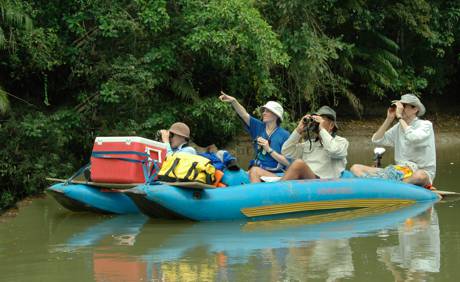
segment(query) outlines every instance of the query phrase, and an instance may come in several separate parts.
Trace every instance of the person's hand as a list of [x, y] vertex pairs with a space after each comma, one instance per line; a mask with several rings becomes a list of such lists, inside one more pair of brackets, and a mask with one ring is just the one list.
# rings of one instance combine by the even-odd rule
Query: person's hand
[[170, 134], [168, 130], [166, 130], [162, 129], [161, 131], [160, 129], [160, 132], [163, 144], [164, 143], [169, 143], [169, 138]]
[[302, 134], [305, 130], [305, 128], [306, 124], [302, 121], [305, 119], [310, 119], [312, 116], [310, 114], [306, 114], [308, 115], [303, 116], [300, 120], [297, 127], [296, 128], [296, 129], [299, 134]]
[[320, 128], [325, 129], [327, 130], [326, 121], [322, 116], [318, 115], [313, 115], [312, 118], [314, 121], [318, 123]]
[[221, 90], [221, 95], [219, 97], [220, 100], [224, 102], [231, 103], [237, 100], [233, 97], [229, 95], [228, 95], [222, 91]]
[[399, 101], [395, 103], [396, 105], [396, 109], [395, 114], [396, 118], [401, 118], [402, 116], [402, 114], [404, 110], [404, 105], [400, 102]]
[[395, 119], [396, 115], [396, 107], [392, 106], [390, 106], [387, 110], [387, 119], [391, 121], [393, 121]]
[[269, 152], [270, 150], [270, 148], [268, 140], [265, 139], [261, 137], [258, 137], [256, 140], [258, 144], [259, 145], [266, 151], [264, 152]]

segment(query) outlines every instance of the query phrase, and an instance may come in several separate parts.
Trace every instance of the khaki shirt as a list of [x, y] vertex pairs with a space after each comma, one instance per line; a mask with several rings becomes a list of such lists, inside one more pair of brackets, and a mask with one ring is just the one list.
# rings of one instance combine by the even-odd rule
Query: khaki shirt
[[341, 174], [345, 169], [347, 162], [346, 157], [349, 143], [345, 138], [338, 136], [332, 137], [327, 130], [321, 129], [319, 133], [322, 143], [312, 140], [311, 147], [309, 141], [299, 143], [301, 136], [296, 130], [293, 131], [282, 147], [282, 154], [288, 158], [301, 159], [310, 167], [315, 174], [321, 178], [339, 178]]

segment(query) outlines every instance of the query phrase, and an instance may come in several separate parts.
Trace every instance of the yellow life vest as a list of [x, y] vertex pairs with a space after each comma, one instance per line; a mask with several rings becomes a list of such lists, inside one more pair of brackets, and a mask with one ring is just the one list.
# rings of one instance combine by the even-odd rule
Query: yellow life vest
[[209, 159], [198, 155], [182, 152], [179, 152], [169, 155], [163, 163], [158, 175], [158, 179], [161, 181], [172, 182], [198, 182], [208, 184], [213, 184], [215, 181], [215, 172], [216, 170]]

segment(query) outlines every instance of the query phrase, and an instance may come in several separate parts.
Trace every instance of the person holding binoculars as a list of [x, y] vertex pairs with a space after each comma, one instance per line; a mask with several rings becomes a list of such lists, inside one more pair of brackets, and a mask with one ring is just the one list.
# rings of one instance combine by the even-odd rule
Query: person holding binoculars
[[[431, 187], [436, 173], [436, 156], [434, 132], [432, 123], [427, 120], [418, 119], [425, 114], [426, 109], [417, 96], [410, 94], [401, 95], [401, 99], [393, 101], [387, 111], [386, 118], [380, 127], [372, 137], [372, 142], [377, 145], [395, 147], [394, 154], [395, 165], [391, 165], [384, 168], [379, 168], [356, 164], [351, 167], [351, 172], [360, 177], [377, 177], [390, 178], [410, 183], [421, 186]], [[390, 127], [395, 120], [397, 121], [390, 129]]]
[[[323, 106], [313, 114], [307, 114], [299, 121], [298, 125], [284, 144], [282, 148], [282, 154], [287, 157], [295, 160], [288, 168], [281, 180], [306, 179], [329, 178], [339, 178], [345, 169], [347, 161], [346, 159], [349, 142], [344, 138], [336, 135], [338, 128], [336, 121], [336, 112], [331, 108], [327, 106]], [[301, 142], [301, 137], [306, 133], [306, 141]]]
[[281, 154], [281, 147], [289, 136], [289, 132], [279, 126], [283, 118], [283, 114], [284, 110], [280, 104], [274, 101], [268, 101], [265, 105], [261, 107], [262, 111], [262, 121], [251, 116], [241, 104], [233, 97], [221, 91], [220, 100], [231, 104], [231, 105], [243, 122], [252, 139], [255, 153], [255, 158], [250, 162], [249, 169], [249, 177], [251, 182], [261, 182], [260, 176], [277, 176], [274, 174], [283, 172], [289, 163], [288, 159]]
[[190, 129], [185, 123], [179, 122], [175, 122], [177, 123], [172, 124], [168, 131], [164, 129], [159, 130], [157, 134], [159, 134], [162, 142], [167, 145], [167, 155], [177, 152], [183, 152], [187, 153], [196, 154], [196, 150], [189, 145], [190, 135]]

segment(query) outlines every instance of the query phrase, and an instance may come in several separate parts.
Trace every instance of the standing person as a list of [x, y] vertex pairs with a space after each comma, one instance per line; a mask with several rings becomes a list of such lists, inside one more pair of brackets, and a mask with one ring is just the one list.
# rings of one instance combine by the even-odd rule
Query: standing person
[[[304, 179], [329, 178], [339, 178], [344, 170], [347, 162], [346, 158], [349, 142], [345, 138], [335, 135], [338, 128], [336, 122], [336, 112], [331, 108], [327, 106], [322, 106], [317, 112], [312, 115], [307, 114], [299, 121], [298, 125], [284, 144], [282, 148], [282, 154], [290, 158], [296, 159], [290, 166], [281, 180]], [[317, 137], [300, 143], [302, 135], [312, 124]]]
[[[419, 98], [412, 94], [406, 94], [401, 96], [401, 100], [393, 101], [392, 105], [387, 110], [387, 116], [380, 128], [376, 131], [372, 137], [372, 142], [377, 145], [390, 146], [395, 148], [395, 153], [394, 157], [396, 166], [390, 166], [384, 169], [372, 167], [356, 164], [351, 167], [351, 171], [357, 176], [361, 177], [366, 176], [377, 176], [389, 178], [395, 178], [390, 176], [389, 169], [396, 171], [397, 179], [406, 182], [422, 186], [430, 186], [433, 182], [436, 170], [436, 158], [434, 132], [432, 124], [430, 121], [420, 119], [417, 117], [423, 116], [426, 110]], [[396, 118], [397, 123], [388, 129]]]
[[289, 136], [289, 132], [280, 127], [284, 111], [282, 107], [279, 103], [273, 101], [269, 101], [263, 106], [262, 120], [259, 120], [249, 115], [245, 108], [233, 97], [221, 92], [220, 100], [224, 102], [230, 103], [236, 112], [243, 121], [252, 139], [256, 153], [255, 159], [250, 162], [249, 176], [251, 182], [260, 182], [260, 176], [271, 176], [275, 173], [283, 172], [285, 168], [289, 163], [288, 159], [281, 154], [281, 150], [282, 146]]
[[172, 124], [169, 130], [160, 130], [162, 142], [167, 145], [167, 155], [177, 152], [183, 152], [187, 153], [196, 154], [196, 150], [193, 147], [189, 146], [190, 134], [190, 130], [188, 126], [184, 123], [180, 122], [175, 122], [177, 123]]

